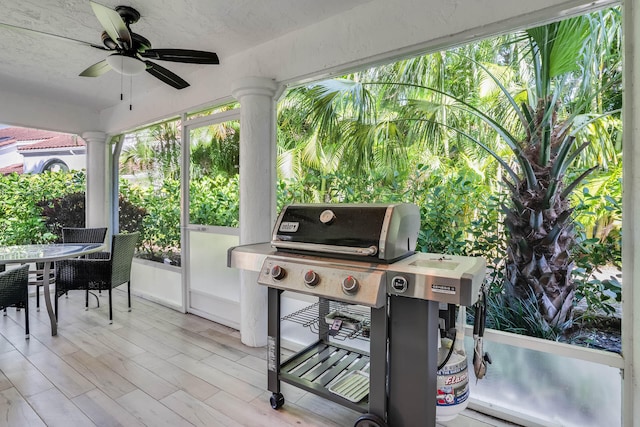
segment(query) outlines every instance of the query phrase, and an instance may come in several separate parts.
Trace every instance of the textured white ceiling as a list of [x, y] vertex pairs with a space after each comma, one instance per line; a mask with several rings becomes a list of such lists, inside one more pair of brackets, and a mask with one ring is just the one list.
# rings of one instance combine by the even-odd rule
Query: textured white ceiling
[[[231, 56], [300, 28], [323, 20], [350, 9], [369, 0], [101, 0], [101, 4], [113, 8], [121, 4], [135, 7], [143, 17], [131, 29], [150, 40], [154, 48], [176, 48], [216, 51], [222, 64]], [[122, 86], [129, 92], [128, 76], [123, 83], [120, 75], [112, 71], [96, 78], [78, 77], [81, 71], [106, 57], [107, 52], [67, 41], [39, 34], [0, 27], [0, 85], [3, 89], [80, 105], [98, 111], [118, 103]], [[0, 22], [97, 44], [101, 44], [100, 36], [102, 29], [91, 8], [88, 0], [0, 0]], [[202, 67], [217, 67], [213, 65], [197, 65], [158, 61], [158, 63], [176, 73], [194, 86], [198, 83], [188, 77]], [[133, 97], [164, 84], [146, 73], [134, 77]]]

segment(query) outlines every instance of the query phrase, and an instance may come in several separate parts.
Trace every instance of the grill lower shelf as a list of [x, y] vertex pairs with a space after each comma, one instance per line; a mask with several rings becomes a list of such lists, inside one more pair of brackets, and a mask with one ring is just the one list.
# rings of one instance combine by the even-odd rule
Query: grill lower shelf
[[329, 390], [344, 379], [348, 380], [347, 376], [352, 376], [363, 371], [367, 372], [369, 365], [369, 356], [356, 350], [331, 343], [320, 341], [294, 355], [280, 366], [279, 379], [360, 412], [367, 412], [369, 404], [368, 399], [368, 384], [365, 391], [364, 386], [359, 389], [360, 398], [354, 402], [355, 397], [348, 394], [341, 396]]

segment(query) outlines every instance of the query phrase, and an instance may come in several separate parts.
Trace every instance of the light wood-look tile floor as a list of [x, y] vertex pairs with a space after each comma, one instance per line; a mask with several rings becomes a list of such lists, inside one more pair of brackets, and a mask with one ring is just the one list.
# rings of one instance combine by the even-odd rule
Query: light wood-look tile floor
[[[190, 426], [352, 426], [359, 414], [324, 399], [283, 383], [286, 405], [278, 411], [271, 409], [266, 384], [265, 348], [250, 348], [241, 344], [237, 331], [193, 315], [186, 315], [134, 296], [132, 313], [126, 310], [126, 292], [115, 290], [114, 295], [114, 324], [108, 325], [107, 296], [103, 294], [100, 308], [95, 308], [95, 299], [91, 299], [89, 312], [84, 310], [84, 294], [80, 291], [70, 292], [69, 297], [60, 298], [60, 319], [57, 336], [52, 338], [46, 310], [36, 311], [34, 297], [30, 302], [31, 339], [24, 340], [24, 311], [8, 310], [8, 316], [0, 316], [0, 426], [132, 426], [167, 427]], [[463, 415], [444, 425], [483, 427], [507, 424], [466, 410]]]

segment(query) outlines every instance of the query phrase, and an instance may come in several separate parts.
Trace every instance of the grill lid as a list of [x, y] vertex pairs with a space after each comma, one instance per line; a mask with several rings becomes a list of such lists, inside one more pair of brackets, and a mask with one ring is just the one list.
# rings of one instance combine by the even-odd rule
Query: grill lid
[[314, 253], [348, 259], [365, 259], [372, 258], [379, 262], [392, 262], [410, 255], [415, 251], [420, 224], [419, 207], [413, 204], [401, 203], [399, 204], [298, 204], [286, 206], [281, 212], [274, 228], [271, 244], [279, 250], [301, 253]]

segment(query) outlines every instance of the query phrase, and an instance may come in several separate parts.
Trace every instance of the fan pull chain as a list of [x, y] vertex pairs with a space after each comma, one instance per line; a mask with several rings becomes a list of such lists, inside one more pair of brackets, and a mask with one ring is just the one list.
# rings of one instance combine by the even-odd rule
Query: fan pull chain
[[[121, 77], [121, 92], [120, 97], [122, 102], [124, 98], [123, 95], [123, 75], [121, 74], [120, 73]], [[123, 65], [124, 60], [122, 56], [121, 57], [121, 67], [122, 69]]]
[[133, 91], [133, 75], [130, 75], [130, 111], [132, 110]]

